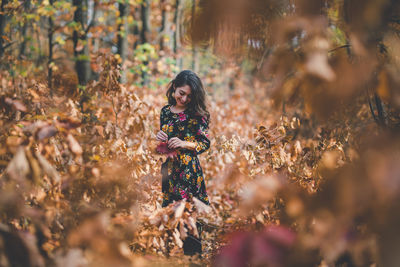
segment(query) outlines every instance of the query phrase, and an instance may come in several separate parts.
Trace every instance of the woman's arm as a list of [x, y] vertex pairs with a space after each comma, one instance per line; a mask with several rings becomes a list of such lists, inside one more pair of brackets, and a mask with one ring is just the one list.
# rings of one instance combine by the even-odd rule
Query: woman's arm
[[156, 135], [156, 139], [159, 141], [163, 141], [164, 142], [168, 140], [168, 136], [164, 130], [163, 132], [163, 127], [165, 124], [165, 111], [164, 113], [165, 108], [162, 108], [160, 114], [160, 130], [158, 131]]
[[173, 137], [169, 140], [168, 141], [168, 146], [170, 149], [179, 148], [195, 150], [196, 144], [197, 143], [182, 140], [177, 137]]
[[198, 120], [198, 124], [197, 131], [195, 134], [195, 138], [196, 140], [193, 144], [189, 144], [192, 148], [194, 143], [194, 151], [198, 154], [200, 154], [204, 152], [209, 149], [210, 145], [210, 141], [208, 137], [208, 128], [209, 130], [208, 123], [208, 119], [204, 116]]
[[181, 140], [177, 137], [174, 137], [168, 140], [168, 146], [170, 149], [179, 148], [189, 149], [196, 152], [196, 154], [200, 154], [206, 151], [210, 146], [210, 141], [208, 138], [208, 120], [204, 117], [202, 117], [197, 120], [197, 124], [196, 131], [194, 136], [195, 140], [194, 142]]
[[164, 112], [165, 107], [163, 107], [160, 112], [160, 130], [162, 130], [162, 127], [164, 123], [165, 118], [164, 120], [165, 115]]
[[183, 144], [183, 148], [193, 150], [195, 150], [196, 146], [196, 143], [194, 142], [186, 141], [182, 141], [184, 142]]

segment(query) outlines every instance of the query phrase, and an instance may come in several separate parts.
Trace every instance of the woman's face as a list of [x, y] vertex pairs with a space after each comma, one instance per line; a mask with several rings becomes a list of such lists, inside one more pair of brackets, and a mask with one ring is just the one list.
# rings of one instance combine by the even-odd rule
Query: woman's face
[[179, 108], [184, 108], [190, 103], [191, 99], [191, 89], [189, 85], [185, 85], [181, 87], [177, 87], [175, 90], [175, 94], [174, 95], [176, 102], [176, 106]]

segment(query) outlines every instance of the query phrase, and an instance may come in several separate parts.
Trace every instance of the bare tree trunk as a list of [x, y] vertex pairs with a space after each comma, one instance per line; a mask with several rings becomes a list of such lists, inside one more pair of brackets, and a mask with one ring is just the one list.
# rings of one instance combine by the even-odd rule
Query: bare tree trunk
[[174, 29], [175, 29], [173, 37], [173, 52], [176, 53], [177, 53], [178, 48], [179, 44], [179, 20], [180, 0], [176, 0], [175, 10], [174, 15]]
[[42, 59], [41, 40], [40, 36], [39, 27], [36, 27], [35, 33], [36, 35], [36, 39], [38, 50], [36, 61], [36, 67], [39, 67], [41, 63]]
[[[25, 57], [25, 53], [27, 41], [26, 32], [27, 32], [28, 24], [25, 20], [24, 23], [22, 27], [21, 34], [23, 36], [23, 40], [20, 46], [19, 53], [19, 59], [21, 59]], [[31, 2], [30, 0], [26, 0], [24, 3], [24, 6], [25, 12], [29, 12], [31, 7]]]
[[[136, 22], [133, 28], [133, 34], [135, 37], [134, 45], [133, 46], [133, 50], [135, 50], [140, 43], [141, 42], [140, 37], [140, 30], [137, 23]], [[133, 13], [134, 15], [134, 20], [137, 21], [138, 21], [141, 15], [141, 10], [135, 9]]]
[[148, 0], [144, 0], [142, 4], [141, 5], [141, 13], [142, 27], [140, 35], [142, 44], [149, 42], [148, 37], [148, 36], [150, 32], [150, 16], [149, 18], [150, 12], [150, 1]]
[[[150, 0], [144, 0], [141, 5], [141, 16], [142, 26], [140, 34], [141, 44], [147, 43], [149, 42], [150, 26]], [[141, 77], [142, 75], [142, 85], [147, 85], [148, 83], [148, 76], [147, 72], [143, 71]], [[145, 65], [149, 65], [147, 61], [146, 61], [142, 63]]]
[[176, 0], [175, 10], [174, 17], [174, 23], [175, 29], [173, 37], [173, 51], [176, 56], [176, 60], [177, 64], [180, 70], [182, 67], [182, 60], [178, 55], [177, 57], [177, 53], [180, 47], [180, 31], [181, 11], [181, 4], [182, 6], [181, 0]]
[[118, 24], [118, 39], [117, 46], [118, 50], [117, 52], [120, 56], [121, 60], [121, 70], [120, 82], [125, 84], [126, 80], [126, 73], [122, 68], [123, 68], [123, 64], [126, 58], [128, 44], [127, 39], [127, 31], [128, 27], [127, 20], [126, 18], [129, 13], [129, 4], [127, 4], [119, 3], [119, 7], [120, 19], [121, 23]]
[[[198, 70], [198, 64], [197, 62], [198, 52], [193, 42], [192, 43], [192, 70], [195, 72], [199, 71]], [[196, 8], [196, 0], [192, 0], [192, 15], [191, 20], [192, 26], [194, 23]]]
[[4, 53], [5, 48], [4, 41], [2, 37], [4, 35], [4, 31], [6, 23], [6, 17], [4, 14], [4, 8], [8, 1], [9, 0], [3, 0], [1, 1], [0, 12], [0, 57], [2, 57]]
[[[50, 90], [50, 94], [51, 98], [53, 96], [52, 81], [52, 74], [53, 54], [53, 33], [54, 25], [53, 20], [51, 14], [48, 19], [49, 20], [48, 39], [48, 47], [49, 51], [48, 64], [48, 85]], [[54, 2], [54, 0], [50, 0], [50, 5], [53, 6]]]
[[[85, 23], [87, 20], [87, 0], [73, 0], [73, 4], [76, 9], [74, 15], [74, 21], [80, 25], [81, 31], [76, 30], [73, 32], [74, 54], [76, 62], [75, 67], [78, 77], [79, 85], [85, 85], [89, 81], [91, 73], [89, 52], [87, 42], [87, 32], [89, 29], [89, 27], [85, 28]], [[80, 32], [83, 31], [83, 34]]]
[[169, 28], [168, 11], [167, 13], [166, 7], [167, 1], [165, 0], [161, 0], [161, 2], [160, 3], [162, 12], [161, 17], [161, 26], [159, 34], [160, 34], [160, 40], [159, 44], [160, 46], [160, 50], [164, 50], [165, 48], [165, 37]]

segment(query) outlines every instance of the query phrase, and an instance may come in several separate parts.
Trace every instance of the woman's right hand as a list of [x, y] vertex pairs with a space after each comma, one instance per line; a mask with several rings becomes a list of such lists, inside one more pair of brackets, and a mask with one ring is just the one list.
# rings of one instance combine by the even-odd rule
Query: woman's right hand
[[168, 135], [163, 131], [161, 130], [157, 133], [156, 138], [159, 142], [160, 141], [166, 142], [168, 139]]

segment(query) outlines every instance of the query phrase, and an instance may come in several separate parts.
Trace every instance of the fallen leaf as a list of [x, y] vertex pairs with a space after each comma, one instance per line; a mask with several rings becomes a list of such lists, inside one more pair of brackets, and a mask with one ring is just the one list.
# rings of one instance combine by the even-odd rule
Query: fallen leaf
[[211, 212], [212, 210], [210, 206], [206, 205], [206, 204], [195, 197], [193, 197], [193, 201], [195, 205], [198, 212], [201, 213], [205, 213], [207, 214]]
[[175, 211], [175, 218], [178, 219], [182, 217], [186, 204], [186, 201], [184, 200], [180, 202], [177, 207]]
[[40, 141], [47, 138], [54, 136], [58, 131], [56, 127], [52, 125], [48, 125], [41, 128], [37, 133], [37, 137], [39, 141]]
[[81, 155], [83, 152], [82, 148], [78, 142], [76, 140], [71, 134], [68, 134], [67, 139], [70, 150], [76, 155]]
[[176, 156], [178, 151], [171, 149], [168, 148], [168, 143], [164, 142], [162, 142], [156, 147], [156, 151], [161, 154], [166, 154], [167, 156], [172, 158]]
[[45, 158], [38, 152], [36, 152], [35, 155], [38, 160], [40, 165], [41, 165], [42, 169], [46, 175], [50, 177], [53, 181], [53, 182], [58, 183], [61, 181], [61, 178], [59, 174], [55, 168], [48, 162], [46, 158]]

